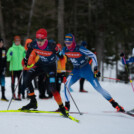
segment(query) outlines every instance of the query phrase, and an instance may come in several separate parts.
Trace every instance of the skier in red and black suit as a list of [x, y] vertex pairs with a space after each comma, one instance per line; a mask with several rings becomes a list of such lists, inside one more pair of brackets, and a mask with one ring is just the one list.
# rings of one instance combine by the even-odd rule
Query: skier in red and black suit
[[[30, 103], [25, 106], [22, 107], [21, 110], [28, 110], [32, 108], [37, 109], [37, 99], [36, 101], [34, 90], [29, 88], [29, 85], [33, 78], [44, 73], [49, 75], [49, 88], [51, 91], [54, 97], [54, 98], [59, 106], [60, 110], [64, 116], [68, 117], [68, 114], [65, 109], [63, 105], [63, 103], [61, 97], [56, 88], [56, 74], [57, 70], [56, 65], [56, 56], [60, 57], [58, 58], [63, 58], [63, 55], [60, 55], [60, 52], [56, 46], [56, 44], [55, 42], [51, 40], [47, 40], [47, 32], [45, 29], [41, 28], [36, 33], [36, 40], [33, 41], [29, 46], [28, 50], [24, 59], [24, 64], [29, 67], [31, 67], [32, 68], [28, 71], [26, 76], [24, 80], [25, 85], [25, 89], [28, 89], [29, 91], [28, 96], [29, 94], [30, 102]], [[33, 64], [33, 59], [35, 62], [34, 66]]]

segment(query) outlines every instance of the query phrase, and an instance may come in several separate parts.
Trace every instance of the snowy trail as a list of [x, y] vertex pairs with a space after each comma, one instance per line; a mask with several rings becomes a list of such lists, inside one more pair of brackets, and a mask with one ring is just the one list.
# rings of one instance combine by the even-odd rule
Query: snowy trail
[[[115, 109], [98, 93], [94, 90], [88, 82], [85, 82], [85, 89], [89, 91], [88, 93], [79, 93], [79, 84], [78, 82], [71, 87], [75, 90], [72, 92], [72, 96], [73, 96], [81, 112], [88, 112], [88, 114], [81, 115], [75, 114], [71, 115], [80, 120], [80, 123], [77, 123], [65, 118], [61, 117], [57, 114], [22, 113], [0, 113], [0, 134], [36, 134], [43, 134], [41, 133], [48, 134], [84, 134], [134, 134], [134, 118], [124, 114], [118, 113], [105, 113], [105, 111], [115, 111]], [[102, 87], [108, 91], [117, 102], [121, 105], [127, 110], [134, 108], [134, 94], [131, 88], [131, 84], [120, 84], [105, 82], [101, 82]], [[38, 102], [38, 109], [41, 110], [51, 111], [58, 108], [56, 102], [52, 99], [46, 100], [42, 100], [38, 99], [38, 91], [36, 91]], [[30, 102], [26, 99], [22, 101], [13, 101], [9, 109], [17, 109]], [[10, 85], [10, 78], [6, 78], [7, 86], [6, 95], [8, 99], [11, 98]], [[6, 110], [9, 102], [0, 101], [0, 110]], [[71, 102], [71, 111], [77, 111], [72, 101]], [[64, 99], [63, 91], [61, 91], [62, 98]]]

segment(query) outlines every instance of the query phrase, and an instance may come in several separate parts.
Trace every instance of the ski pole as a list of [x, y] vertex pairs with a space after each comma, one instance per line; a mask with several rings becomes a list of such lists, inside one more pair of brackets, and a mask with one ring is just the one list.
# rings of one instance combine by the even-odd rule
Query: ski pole
[[103, 76], [101, 77], [104, 78], [115, 80], [118, 81], [123, 81], [124, 83], [124, 81], [116, 78], [112, 78]]
[[65, 83], [64, 83], [67, 90], [70, 96], [73, 101], [73, 102], [75, 105], [80, 115], [82, 115], [82, 114], [79, 109], [77, 105], [70, 92], [68, 88]]
[[[129, 72], [126, 62], [125, 56], [121, 57], [123, 58], [125, 65], [125, 67], [128, 73], [129, 73]], [[134, 89], [133, 84], [132, 82], [133, 82], [130, 77], [129, 75], [129, 79], [134, 93]]]
[[11, 85], [12, 83], [11, 89], [12, 87], [12, 94], [16, 93], [14, 91], [14, 85], [13, 87], [14, 82], [14, 78], [13, 65], [13, 58], [12, 56], [11, 61], [12, 72], [11, 76], [12, 74], [12, 78], [11, 81], [12, 79]]
[[[15, 92], [19, 84], [21, 78], [23, 74], [23, 70], [22, 70], [17, 84], [14, 91]], [[8, 106], [7, 109], [8, 110], [10, 106], [13, 99], [13, 95], [11, 98]]]

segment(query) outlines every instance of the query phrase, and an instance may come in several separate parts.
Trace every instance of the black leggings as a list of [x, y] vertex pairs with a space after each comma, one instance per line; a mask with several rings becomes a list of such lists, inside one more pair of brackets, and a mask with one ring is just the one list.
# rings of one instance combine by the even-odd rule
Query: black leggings
[[63, 83], [63, 78], [65, 75], [65, 73], [57, 73], [57, 78], [56, 82], [57, 90], [60, 94], [61, 87], [62, 81]]
[[36, 65], [28, 71], [27, 71], [26, 75], [24, 79], [24, 83], [25, 87], [24, 88], [29, 90], [28, 93], [32, 93], [34, 92], [33, 88], [30, 88], [32, 79], [36, 77], [36, 76], [40, 76], [40, 75], [44, 74], [45, 77], [48, 73], [49, 77], [49, 89], [52, 93], [56, 91], [56, 64], [51, 64], [49, 65], [41, 66], [43, 65], [38, 66]]
[[85, 78], [81, 78], [80, 81], [80, 90], [83, 90], [84, 89], [83, 85], [84, 85]]
[[[26, 76], [28, 71], [26, 70], [24, 70], [23, 73], [23, 78], [22, 76], [23, 81], [23, 85], [22, 83], [21, 88], [22, 96], [25, 96], [25, 89], [26, 91], [25, 87], [26, 89], [25, 80]], [[29, 84], [29, 88], [33, 91], [34, 91], [34, 86], [33, 88], [32, 80]], [[29, 90], [30, 89], [26, 90], [29, 91]]]
[[17, 82], [18, 86], [18, 95], [22, 94], [21, 93], [21, 80], [20, 76], [22, 71], [13, 71], [11, 77], [11, 84], [12, 94], [16, 93], [15, 92], [15, 79], [17, 76], [18, 82], [18, 84]]

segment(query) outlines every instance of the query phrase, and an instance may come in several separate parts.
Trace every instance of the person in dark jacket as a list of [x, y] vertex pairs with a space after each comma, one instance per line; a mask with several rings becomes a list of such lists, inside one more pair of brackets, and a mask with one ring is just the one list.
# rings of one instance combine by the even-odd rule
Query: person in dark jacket
[[1, 100], [6, 101], [8, 101], [6, 97], [5, 96], [5, 79], [6, 65], [6, 48], [5, 50], [3, 39], [0, 39], [0, 77], [1, 91], [2, 93]]

